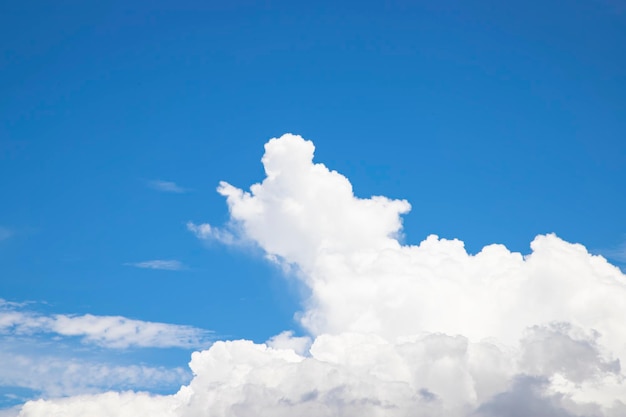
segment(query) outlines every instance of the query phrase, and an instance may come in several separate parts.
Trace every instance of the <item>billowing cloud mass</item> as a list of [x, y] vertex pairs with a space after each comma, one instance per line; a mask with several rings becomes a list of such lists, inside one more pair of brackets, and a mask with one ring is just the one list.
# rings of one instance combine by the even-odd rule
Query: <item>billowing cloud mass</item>
[[284, 266], [310, 290], [299, 319], [309, 337], [294, 337], [289, 331], [270, 338], [265, 345], [244, 340], [215, 342], [210, 349], [193, 353], [190, 366], [195, 378], [172, 396], [156, 396], [140, 393], [111, 393], [26, 403], [18, 414], [22, 417], [57, 416], [246, 417], [269, 416], [391, 416], [492, 417], [595, 416], [614, 417], [626, 415], [626, 383], [620, 360], [626, 359], [626, 276], [602, 257], [589, 254], [584, 246], [563, 241], [555, 235], [538, 235], [531, 243], [531, 254], [512, 253], [502, 245], [489, 245], [476, 254], [467, 254], [462, 241], [429, 236], [417, 246], [403, 245], [397, 240], [402, 228], [401, 216], [411, 210], [408, 202], [378, 196], [364, 199], [355, 197], [349, 179], [313, 161], [314, 145], [298, 136], [286, 135], [266, 143], [263, 161], [267, 178], [246, 192], [222, 181], [218, 190], [227, 200], [232, 222], [224, 229], [190, 223], [188, 227], [200, 237], [221, 240], [219, 236], [236, 236], [236, 241], [249, 241], [259, 246], [272, 261]]

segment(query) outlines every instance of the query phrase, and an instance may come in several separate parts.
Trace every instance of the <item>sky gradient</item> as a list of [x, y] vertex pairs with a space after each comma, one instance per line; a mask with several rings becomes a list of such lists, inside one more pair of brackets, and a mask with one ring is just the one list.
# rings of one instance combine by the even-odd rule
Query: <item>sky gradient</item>
[[[299, 349], [317, 337], [351, 330], [390, 338], [420, 331], [440, 331], [474, 340], [490, 336], [464, 327], [426, 321], [390, 333], [357, 327], [348, 313], [340, 320], [333, 300], [315, 294], [315, 280], [294, 278], [315, 256], [283, 254], [283, 242], [268, 242], [259, 230], [274, 224], [267, 218], [258, 229], [242, 227], [249, 218], [235, 213], [216, 190], [222, 180], [245, 191], [264, 180], [264, 143], [289, 131], [315, 143], [315, 161], [346, 177], [357, 199], [380, 195], [412, 205], [399, 230], [392, 222], [380, 229], [394, 233], [401, 248], [419, 245], [430, 235], [460, 240], [471, 256], [493, 243], [502, 244], [512, 253], [530, 254], [537, 235], [550, 236], [538, 241], [564, 249], [567, 242], [584, 244], [585, 253], [563, 258], [569, 262], [599, 253], [620, 269], [626, 266], [626, 48], [626, 7], [611, 0], [589, 0], [572, 2], [532, 1], [519, 5], [493, 1], [461, 2], [364, 2], [296, 4], [289, 2], [98, 2], [17, 3], [3, 5], [0, 14], [0, 282], [0, 408], [17, 406], [30, 399], [134, 389], [169, 395], [191, 381], [190, 354], [222, 340], [246, 339], [260, 344], [290, 329], [294, 335], [283, 338]], [[613, 317], [614, 311], [577, 312], [565, 308], [558, 313], [543, 311], [524, 327], [556, 321], [588, 326], [584, 331], [544, 326], [523, 340], [540, 339], [540, 331], [586, 341], [580, 334], [602, 326], [579, 317]], [[511, 393], [528, 392], [544, 381], [511, 377]], [[509, 397], [485, 397], [486, 411], [495, 409]], [[491, 336], [517, 341], [519, 334], [505, 336], [495, 324]], [[327, 325], [305, 320], [307, 313], [327, 318]], [[387, 324], [388, 317], [374, 308], [371, 318]], [[612, 359], [607, 356], [599, 362], [609, 370]], [[619, 346], [601, 339], [598, 346]]]

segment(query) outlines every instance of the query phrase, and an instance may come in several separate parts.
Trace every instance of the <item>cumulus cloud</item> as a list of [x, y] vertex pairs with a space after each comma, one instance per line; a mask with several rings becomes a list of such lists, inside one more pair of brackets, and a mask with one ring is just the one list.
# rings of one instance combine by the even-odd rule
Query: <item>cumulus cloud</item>
[[125, 265], [137, 267], [137, 268], [150, 269], [165, 270], [176, 271], [185, 269], [185, 265], [183, 265], [180, 261], [176, 260], [150, 260], [146, 261], [131, 263], [126, 263]]
[[159, 191], [173, 193], [184, 193], [188, 191], [188, 190], [171, 181], [155, 180], [148, 182], [149, 187]]
[[475, 415], [477, 417], [525, 417], [529, 416], [536, 417], [573, 417], [576, 415], [567, 411], [563, 406], [559, 404], [561, 399], [557, 396], [548, 396], [542, 393], [548, 381], [535, 377], [521, 376], [514, 379], [511, 390], [497, 395], [491, 400], [481, 406]]
[[306, 336], [294, 336], [294, 331], [284, 331], [279, 334], [272, 337], [267, 341], [267, 345], [272, 348], [277, 349], [285, 349], [292, 350], [300, 355], [305, 355], [311, 345], [312, 341], [310, 337]]
[[[626, 356], [626, 276], [600, 256], [591, 255], [584, 246], [563, 241], [555, 235], [539, 235], [531, 242], [529, 254], [516, 253], [499, 244], [489, 245], [476, 254], [467, 254], [462, 241], [429, 236], [418, 245], [402, 245], [398, 240], [402, 227], [401, 216], [410, 210], [409, 202], [378, 196], [363, 198], [354, 196], [350, 182], [341, 174], [313, 161], [314, 145], [298, 136], [286, 135], [268, 141], [263, 158], [266, 178], [246, 191], [222, 181], [217, 191], [226, 197], [231, 217], [229, 231], [235, 240], [253, 241], [271, 259], [288, 267], [291, 277], [310, 289], [298, 319], [309, 335], [299, 338], [288, 332], [270, 338], [265, 345], [244, 340], [215, 342], [208, 350], [193, 353], [190, 367], [195, 377], [174, 395], [153, 397], [146, 394], [114, 393], [26, 403], [20, 411], [20, 417], [59, 416], [174, 416], [178, 417], [327, 416], [446, 417], [589, 416], [617, 417], [625, 412], [626, 384], [621, 362]], [[191, 224], [187, 227], [201, 238], [216, 238], [216, 228], [208, 224]]]
[[172, 403], [168, 397], [153, 396], [147, 393], [137, 393], [129, 392], [109, 392], [98, 395], [82, 395], [70, 398], [60, 399], [53, 402], [41, 400], [26, 403], [18, 415], [23, 416], [40, 416], [55, 417], [78, 416], [107, 416], [114, 417], [131, 416], [135, 417], [174, 416]]
[[183, 348], [197, 348], [208, 345], [208, 331], [189, 326], [135, 320], [120, 316], [72, 315], [57, 314], [53, 315], [45, 315], [32, 311], [24, 311], [17, 309], [9, 303], [0, 306], [0, 334], [11, 335], [33, 335], [45, 333], [71, 337], [79, 337], [83, 342], [111, 348], [147, 347], [168, 348], [174, 347]]

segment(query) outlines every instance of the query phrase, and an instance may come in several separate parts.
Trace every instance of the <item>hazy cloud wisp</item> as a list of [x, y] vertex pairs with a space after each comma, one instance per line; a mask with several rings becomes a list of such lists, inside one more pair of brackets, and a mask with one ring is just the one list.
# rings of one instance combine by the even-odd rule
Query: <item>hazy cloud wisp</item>
[[120, 316], [72, 315], [57, 314], [53, 315], [44, 315], [31, 311], [23, 311], [7, 306], [0, 308], [0, 334], [11, 335], [33, 335], [47, 333], [70, 337], [80, 337], [83, 342], [94, 344], [105, 347], [122, 349], [131, 347], [182, 348], [196, 348], [208, 345], [210, 332], [190, 326], [135, 320]]
[[13, 231], [5, 227], [1, 226], [0, 227], [0, 241], [5, 240], [9, 238], [14, 235]]
[[186, 269], [184, 264], [177, 260], [151, 260], [147, 261], [137, 262], [131, 263], [127, 263], [124, 265], [145, 269], [168, 270], [172, 271], [176, 271]]
[[176, 386], [189, 380], [189, 372], [181, 368], [169, 368], [148, 366], [144, 364], [130, 365], [116, 365], [92, 360], [73, 358], [57, 355], [47, 354], [35, 355], [18, 352], [3, 345], [0, 349], [0, 362], [2, 366], [0, 373], [0, 386], [19, 387], [39, 392], [47, 397], [73, 395], [100, 392], [104, 389], [115, 387], [123, 389], [159, 389], [165, 386]]
[[171, 181], [153, 180], [148, 182], [149, 187], [154, 189], [158, 191], [173, 193], [186, 193], [188, 190]]

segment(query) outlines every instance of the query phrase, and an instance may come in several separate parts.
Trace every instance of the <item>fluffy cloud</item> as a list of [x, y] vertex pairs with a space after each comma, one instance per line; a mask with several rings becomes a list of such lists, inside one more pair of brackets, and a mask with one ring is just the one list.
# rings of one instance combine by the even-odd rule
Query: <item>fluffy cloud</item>
[[263, 161], [267, 178], [245, 191], [222, 181], [217, 191], [226, 197], [231, 216], [231, 226], [225, 230], [191, 222], [188, 228], [202, 238], [219, 238], [220, 233], [240, 233], [233, 241], [249, 241], [259, 246], [269, 258], [283, 265], [311, 291], [299, 319], [311, 338], [283, 333], [260, 345], [247, 341], [216, 342], [210, 349], [192, 354], [190, 366], [195, 378], [174, 395], [153, 397], [146, 394], [108, 393], [86, 397], [25, 403], [20, 417], [57, 416], [174, 416], [178, 417], [221, 416], [437, 416], [456, 417], [577, 416], [588, 415], [614, 417], [625, 414], [626, 385], [620, 363], [626, 356], [626, 302], [626, 276], [600, 256], [592, 256], [582, 245], [565, 242], [554, 235], [537, 236], [531, 244], [531, 254], [512, 253], [502, 245], [491, 245], [474, 255], [467, 253], [461, 241], [429, 236], [417, 246], [400, 245], [401, 216], [410, 210], [409, 202], [377, 196], [365, 199], [354, 197], [350, 183], [343, 175], [313, 162], [314, 145], [298, 136], [288, 135], [267, 142]]
[[40, 400], [26, 403], [18, 416], [39, 416], [56, 417], [79, 416], [100, 416], [123, 417], [127, 416], [140, 417], [153, 417], [157, 416], [170, 417], [176, 416], [172, 410], [172, 403], [168, 397], [152, 396], [146, 393], [122, 392], [110, 392], [98, 395], [84, 395], [58, 400], [52, 402]]

